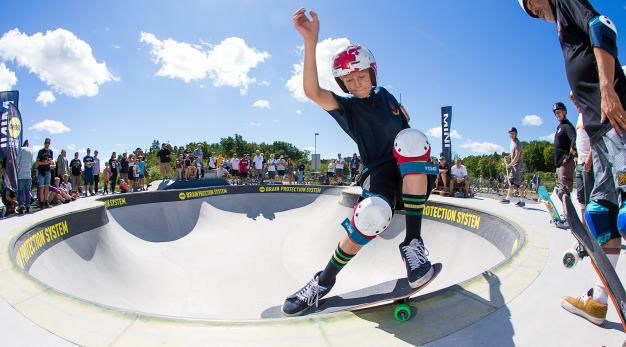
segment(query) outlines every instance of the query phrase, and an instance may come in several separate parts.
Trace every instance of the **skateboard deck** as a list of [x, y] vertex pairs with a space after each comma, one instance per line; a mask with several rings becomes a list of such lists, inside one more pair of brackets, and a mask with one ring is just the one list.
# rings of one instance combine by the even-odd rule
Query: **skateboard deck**
[[537, 192], [541, 200], [543, 200], [551, 216], [552, 221], [562, 223], [565, 221], [561, 217], [561, 213], [559, 212], [545, 186], [539, 186]]
[[[388, 281], [357, 290], [321, 299], [317, 308], [309, 310], [307, 314], [325, 314], [342, 311], [354, 311], [396, 302], [400, 304], [406, 304], [409, 298], [424, 288], [434, 280], [442, 270], [442, 263], [436, 263], [432, 265], [433, 267], [433, 274], [430, 280], [423, 285], [417, 288], [411, 288], [406, 278], [400, 278]], [[261, 316], [263, 318], [275, 318], [284, 317], [280, 306], [275, 306], [264, 311]], [[399, 305], [396, 311], [399, 309], [407, 308]]]
[[582, 246], [590, 258], [593, 268], [603, 283], [617, 311], [621, 321], [623, 329], [626, 333], [626, 293], [622, 284], [618, 276], [600, 245], [581, 222], [569, 195], [565, 194], [563, 198], [568, 220], [572, 234]]

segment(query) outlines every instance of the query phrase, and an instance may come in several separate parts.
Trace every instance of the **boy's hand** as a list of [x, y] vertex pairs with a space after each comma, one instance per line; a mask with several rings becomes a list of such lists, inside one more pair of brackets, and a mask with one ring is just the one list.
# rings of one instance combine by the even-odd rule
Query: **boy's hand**
[[306, 41], [310, 41], [317, 42], [318, 40], [319, 26], [320, 28], [319, 21], [317, 14], [313, 11], [309, 11], [311, 17], [310, 21], [306, 15], [306, 10], [303, 8], [301, 8], [293, 14], [293, 20], [294, 26], [304, 39]]

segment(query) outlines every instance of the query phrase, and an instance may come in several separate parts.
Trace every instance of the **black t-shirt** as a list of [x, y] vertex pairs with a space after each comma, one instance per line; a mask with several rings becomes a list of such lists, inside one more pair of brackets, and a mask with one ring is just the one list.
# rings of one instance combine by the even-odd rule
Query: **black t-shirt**
[[129, 171], [129, 161], [126, 159], [122, 158], [120, 162], [120, 173], [128, 173]]
[[82, 169], [82, 164], [80, 160], [75, 158], [70, 161], [70, 166], [71, 174], [75, 176], [77, 176], [81, 175]]
[[93, 174], [94, 165], [89, 166], [88, 164], [92, 164], [95, 163], [95, 160], [93, 156], [88, 155], [83, 158], [83, 162], [85, 167], [85, 171], [88, 175], [89, 173]]
[[382, 87], [375, 87], [367, 98], [361, 99], [353, 97], [342, 97], [332, 93], [339, 105], [339, 109], [328, 112], [337, 122], [340, 126], [356, 143], [364, 165], [370, 169], [391, 161], [395, 160], [392, 149], [396, 135], [402, 130], [410, 127], [395, 97]]
[[[590, 38], [589, 21], [600, 14], [592, 7], [588, 0], [558, 0], [556, 4], [557, 31], [561, 45], [565, 62], [566, 74], [575, 98], [579, 102], [583, 116], [584, 127], [593, 144], [602, 136], [611, 129], [608, 119], [602, 125], [601, 120], [601, 99], [597, 63], [593, 52], [593, 48]], [[623, 107], [626, 105], [626, 78], [619, 61], [615, 58], [615, 70], [614, 85]]]
[[576, 131], [574, 127], [570, 121], [566, 117], [558, 126], [554, 136], [554, 155], [555, 165], [557, 168], [561, 166], [564, 157], [568, 155], [571, 149], [576, 150]]
[[109, 162], [109, 164], [112, 174], [116, 174], [118, 173], [118, 169], [119, 163], [116, 159], [110, 159]]
[[450, 166], [447, 161], [446, 162], [438, 164], [440, 170], [447, 170], [446, 175], [449, 176], [451, 175]]
[[[43, 148], [38, 151], [37, 157], [37, 161], [45, 161], [53, 158], [53, 154], [52, 150], [44, 148]], [[45, 164], [47, 165], [38, 165], [38, 171], [44, 173], [51, 171], [50, 164]]]
[[298, 164], [298, 171], [300, 172], [304, 172], [305, 170], [305, 166], [304, 164], [300, 164], [299, 166]]
[[157, 156], [160, 158], [160, 162], [165, 163], [169, 163], [171, 160], [171, 156], [170, 158], [171, 153], [169, 149], [165, 148], [166, 149], [162, 149], [157, 152]]

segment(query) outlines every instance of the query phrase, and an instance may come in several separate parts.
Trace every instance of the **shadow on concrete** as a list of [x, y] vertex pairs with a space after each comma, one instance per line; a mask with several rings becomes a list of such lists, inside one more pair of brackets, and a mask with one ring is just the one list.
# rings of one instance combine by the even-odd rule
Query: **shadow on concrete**
[[[513, 341], [514, 331], [511, 321], [511, 315], [502, 295], [500, 279], [489, 270], [481, 274], [489, 285], [489, 300], [467, 291], [459, 285], [455, 285], [441, 291], [414, 298], [411, 302], [415, 316], [406, 322], [400, 322], [394, 319], [393, 315], [394, 305], [390, 305], [388, 310], [380, 310], [380, 314], [365, 310], [356, 313], [360, 318], [377, 323], [380, 329], [411, 345], [423, 345], [429, 343], [433, 346], [482, 345], [503, 346], [507, 347], [515, 345]], [[490, 324], [488, 329], [474, 329], [471, 334], [459, 334], [457, 339], [454, 335], [486, 318], [490, 316]], [[440, 339], [447, 336], [452, 337], [441, 341]], [[494, 312], [498, 314], [491, 317]]]
[[311, 194], [300, 194], [271, 193], [267, 194], [244, 194], [229, 196], [223, 196], [215, 197], [205, 201], [210, 205], [218, 209], [234, 213], [245, 214], [247, 218], [255, 220], [261, 216], [268, 220], [274, 220], [276, 217], [276, 213], [303, 207], [312, 203], [321, 195]]

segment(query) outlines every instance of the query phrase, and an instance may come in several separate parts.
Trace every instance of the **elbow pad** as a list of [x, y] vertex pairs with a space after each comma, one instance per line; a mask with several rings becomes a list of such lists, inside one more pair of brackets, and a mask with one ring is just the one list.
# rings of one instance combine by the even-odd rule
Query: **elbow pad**
[[589, 22], [589, 33], [591, 41], [593, 47], [601, 48], [610, 54], [615, 58], [617, 58], [617, 47], [616, 43], [617, 35], [617, 30], [614, 22], [605, 16], [598, 16], [593, 18]]

